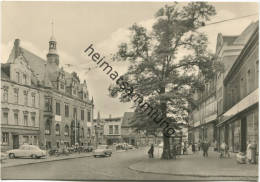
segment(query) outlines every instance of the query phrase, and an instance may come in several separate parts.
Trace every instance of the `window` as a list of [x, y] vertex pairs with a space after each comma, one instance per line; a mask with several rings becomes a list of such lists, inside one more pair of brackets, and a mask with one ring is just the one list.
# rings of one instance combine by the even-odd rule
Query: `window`
[[52, 101], [50, 97], [45, 97], [45, 111], [52, 111]]
[[15, 88], [17, 89], [14, 89], [14, 100], [17, 105], [19, 101], [19, 89]]
[[81, 110], [81, 119], [83, 122], [84, 118], [84, 110]]
[[251, 80], [251, 73], [250, 68], [247, 73], [247, 86], [246, 84], [247, 88], [246, 86], [247, 90], [247, 94], [249, 94], [251, 89], [250, 87], [251, 85], [250, 78]]
[[84, 137], [84, 128], [81, 128], [81, 135], [83, 139]]
[[77, 108], [74, 108], [73, 113], [73, 118], [76, 119], [77, 119]]
[[58, 102], [56, 102], [56, 115], [60, 115], [60, 103]]
[[28, 115], [26, 113], [24, 116], [24, 126], [28, 126]]
[[259, 62], [257, 59], [256, 63], [256, 67], [255, 70], [256, 70], [255, 74], [256, 86], [255, 88], [258, 88], [258, 84], [259, 78], [258, 79], [259, 75]]
[[20, 82], [20, 73], [18, 72], [16, 72], [16, 80], [19, 84]]
[[64, 134], [65, 136], [69, 136], [69, 126], [67, 125], [65, 126], [65, 130]]
[[4, 102], [8, 102], [8, 88], [6, 87], [4, 87], [3, 92], [3, 100]]
[[18, 125], [18, 112], [15, 112], [14, 115], [14, 124], [17, 125]]
[[91, 130], [92, 129], [88, 128], [88, 135], [90, 138], [91, 134]]
[[88, 118], [87, 118], [90, 123], [91, 120], [91, 114], [89, 110], [88, 113]]
[[2, 123], [4, 124], [8, 124], [8, 112], [3, 112], [3, 119]]
[[[25, 144], [29, 144], [29, 136], [23, 136], [23, 143]], [[26, 149], [29, 150], [29, 147]]]
[[117, 125], [115, 125], [115, 134], [119, 134], [119, 126]]
[[56, 124], [55, 130], [55, 134], [58, 135], [60, 135], [60, 125], [58, 124]]
[[28, 92], [26, 91], [24, 91], [24, 105], [27, 106], [28, 104]]
[[50, 134], [51, 132], [51, 125], [49, 120], [47, 120], [45, 124], [45, 134]]
[[109, 134], [113, 134], [113, 125], [109, 125]]
[[69, 117], [69, 105], [67, 104], [65, 104], [65, 117]]
[[31, 117], [32, 126], [36, 127], [35, 126], [35, 117], [34, 113]]
[[64, 84], [62, 83], [60, 83], [60, 87], [63, 91], [64, 89]]
[[35, 107], [36, 99], [34, 92], [32, 95], [32, 107]]
[[24, 73], [23, 75], [23, 83], [26, 84], [27, 84], [27, 77]]
[[5, 132], [2, 132], [2, 144], [4, 145], [8, 145], [9, 143], [9, 133]]

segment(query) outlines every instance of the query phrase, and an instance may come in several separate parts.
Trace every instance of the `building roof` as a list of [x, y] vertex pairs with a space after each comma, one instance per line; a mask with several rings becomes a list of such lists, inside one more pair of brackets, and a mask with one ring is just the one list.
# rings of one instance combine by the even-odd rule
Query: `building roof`
[[239, 55], [232, 66], [230, 70], [226, 76], [224, 80], [224, 83], [228, 82], [228, 80], [237, 72], [234, 70], [238, 70], [241, 65], [245, 60], [244, 59], [248, 52], [252, 47], [254, 45], [257, 43], [258, 46], [257, 40], [258, 42], [259, 27], [258, 23], [257, 26], [254, 27], [254, 32], [251, 34], [250, 35], [249, 39]]
[[125, 127], [123, 126], [127, 127], [131, 126], [131, 122], [134, 116], [134, 112], [125, 112], [123, 117], [122, 126]]

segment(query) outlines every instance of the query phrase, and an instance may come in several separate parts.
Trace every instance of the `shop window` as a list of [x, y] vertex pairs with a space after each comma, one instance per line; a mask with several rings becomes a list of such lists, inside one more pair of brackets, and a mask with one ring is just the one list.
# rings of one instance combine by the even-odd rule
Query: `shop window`
[[8, 145], [9, 143], [9, 133], [7, 132], [2, 132], [2, 145]]

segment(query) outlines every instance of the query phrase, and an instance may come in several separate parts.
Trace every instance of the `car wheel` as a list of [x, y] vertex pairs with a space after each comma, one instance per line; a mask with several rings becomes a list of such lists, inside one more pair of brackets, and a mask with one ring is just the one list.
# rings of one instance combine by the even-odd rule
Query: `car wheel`
[[33, 154], [30, 156], [34, 159], [37, 159], [37, 156], [34, 154]]
[[14, 159], [15, 158], [15, 154], [14, 153], [10, 153], [9, 156], [10, 159]]
[[98, 156], [94, 155], [95, 158]]

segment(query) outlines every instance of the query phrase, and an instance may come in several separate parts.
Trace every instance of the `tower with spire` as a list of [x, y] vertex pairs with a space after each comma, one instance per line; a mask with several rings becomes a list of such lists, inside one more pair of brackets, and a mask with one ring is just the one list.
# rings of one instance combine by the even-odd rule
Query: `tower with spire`
[[47, 55], [47, 62], [49, 65], [54, 67], [55, 68], [59, 66], [59, 55], [57, 53], [57, 44], [56, 40], [54, 36], [54, 23], [52, 20], [52, 33], [49, 43], [49, 51]]

